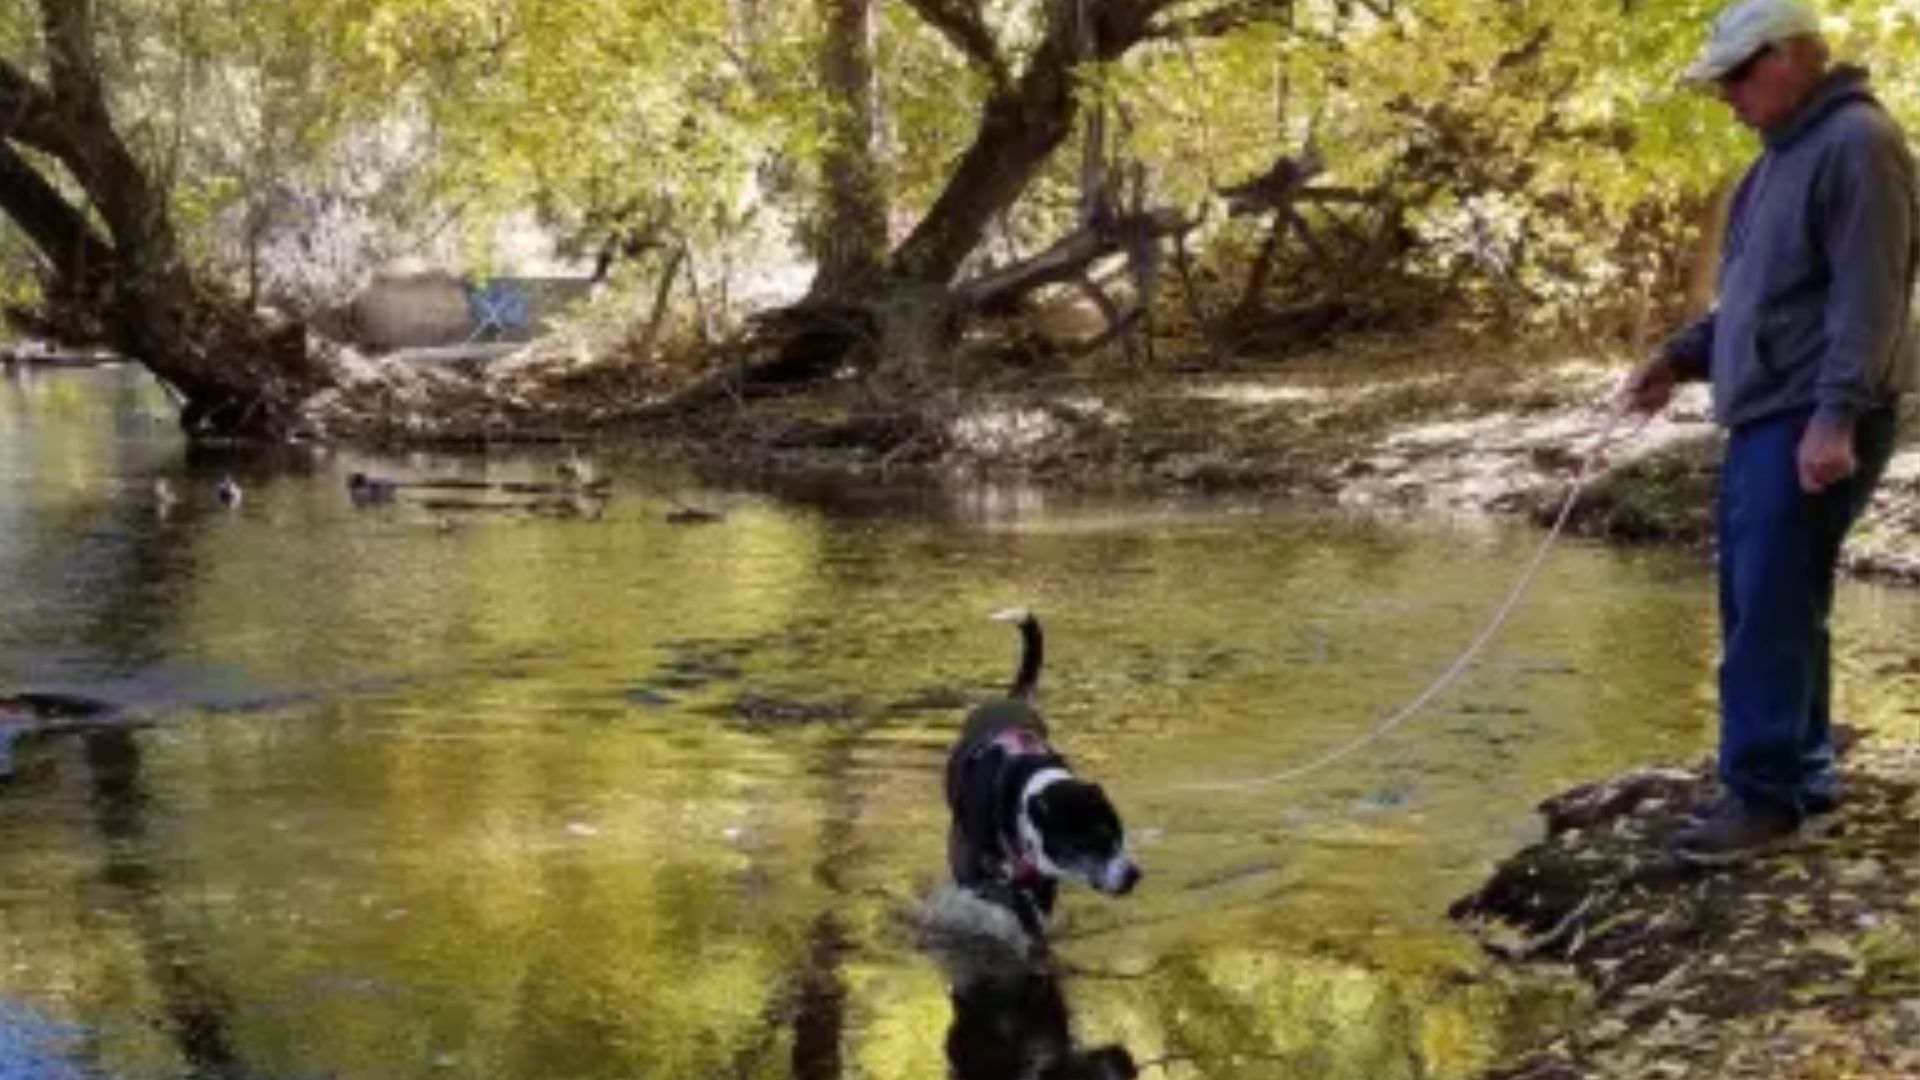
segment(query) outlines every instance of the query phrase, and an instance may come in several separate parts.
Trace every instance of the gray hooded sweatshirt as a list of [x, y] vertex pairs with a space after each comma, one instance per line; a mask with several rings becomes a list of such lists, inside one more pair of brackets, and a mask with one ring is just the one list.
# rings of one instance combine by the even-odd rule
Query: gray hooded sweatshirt
[[1920, 264], [1920, 219], [1913, 159], [1900, 129], [1868, 91], [1863, 69], [1838, 67], [1785, 122], [1764, 134], [1765, 151], [1742, 180], [1734, 195], [1723, 245], [1717, 308], [1668, 342], [1663, 353], [1683, 377], [1711, 378], [1715, 419], [1728, 428], [1811, 405], [1823, 421], [1844, 423], [1914, 387], [1919, 346], [1911, 310], [1916, 264]]

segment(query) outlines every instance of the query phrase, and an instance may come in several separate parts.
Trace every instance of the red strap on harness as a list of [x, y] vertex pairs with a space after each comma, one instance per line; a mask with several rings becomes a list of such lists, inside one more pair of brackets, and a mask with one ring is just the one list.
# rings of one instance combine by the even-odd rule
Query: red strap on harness
[[1000, 748], [1010, 757], [1019, 757], [1050, 753], [1050, 748], [1035, 732], [1026, 728], [1010, 728], [998, 734], [988, 745]]
[[1008, 863], [1008, 880], [1014, 884], [1024, 884], [1040, 880], [1041, 876], [1038, 865], [1023, 852], [1012, 853]]
[[[973, 752], [976, 756], [984, 753], [989, 749], [999, 749], [1008, 759], [1051, 754], [1052, 750], [1036, 731], [1022, 727], [1012, 727], [1001, 732], [992, 739], [982, 744]], [[1031, 884], [1040, 881], [1042, 877], [1038, 864], [1023, 848], [1020, 837], [1003, 834], [1000, 838], [1004, 860], [1002, 865], [1006, 880], [1013, 885]]]

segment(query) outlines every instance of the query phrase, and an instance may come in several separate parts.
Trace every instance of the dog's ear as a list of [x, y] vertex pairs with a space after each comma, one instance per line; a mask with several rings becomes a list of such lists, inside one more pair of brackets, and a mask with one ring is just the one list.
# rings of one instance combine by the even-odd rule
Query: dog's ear
[[1112, 804], [1103, 788], [1100, 784], [1090, 781], [1082, 781], [1079, 799], [1082, 805], [1092, 808], [1110, 808]]

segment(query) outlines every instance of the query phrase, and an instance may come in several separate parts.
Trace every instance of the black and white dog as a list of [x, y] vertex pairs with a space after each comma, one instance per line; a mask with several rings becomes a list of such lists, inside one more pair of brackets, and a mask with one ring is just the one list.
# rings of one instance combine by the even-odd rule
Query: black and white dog
[[1022, 608], [996, 614], [995, 618], [1016, 623], [1023, 642], [1018, 670], [1005, 698], [972, 709], [946, 763], [946, 794], [952, 817], [949, 839], [949, 865], [957, 885], [1010, 907], [1032, 939], [1041, 940], [1061, 879], [1077, 879], [1108, 895], [1125, 895], [1138, 883], [1142, 872], [1127, 855], [1122, 822], [1100, 786], [1075, 777], [1065, 759], [1050, 747], [1045, 722], [1030, 703], [1045, 655], [1040, 623]]

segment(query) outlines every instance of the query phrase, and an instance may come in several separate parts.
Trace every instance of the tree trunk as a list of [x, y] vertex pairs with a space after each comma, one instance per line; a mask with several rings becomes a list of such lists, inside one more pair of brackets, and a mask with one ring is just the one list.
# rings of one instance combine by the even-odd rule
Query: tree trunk
[[[890, 269], [894, 276], [921, 283], [950, 283], [993, 219], [1013, 203], [1072, 130], [1075, 108], [1074, 71], [1082, 56], [1097, 62], [1115, 60], [1145, 37], [1158, 4], [1151, 0], [1048, 0], [1055, 10], [1044, 35], [1032, 52], [1026, 69], [1015, 82], [995, 86], [984, 105], [977, 133], [932, 208], [892, 256]], [[1083, 26], [1091, 41], [1080, 40]]]
[[[1070, 280], [1077, 267], [1119, 243], [1113, 227], [1128, 222], [1095, 221], [1035, 260], [973, 281], [955, 284], [961, 266], [994, 222], [1016, 201], [1073, 129], [1076, 112], [1075, 77], [1081, 63], [1113, 61], [1147, 37], [1152, 18], [1168, 0], [1046, 0], [1046, 24], [1017, 78], [995, 45], [977, 6], [944, 0], [905, 0], [912, 9], [965, 54], [990, 85], [975, 135], [927, 214], [864, 287], [835, 294], [816, 288], [806, 301], [757, 320], [759, 359], [744, 366], [733, 384], [738, 392], [792, 387], [853, 365], [869, 372], [869, 388], [880, 396], [927, 405], [930, 369], [948, 353], [966, 317], [1014, 292], [1054, 280]], [[820, 0], [845, 17], [871, 0]], [[711, 390], [699, 386], [683, 397], [687, 404], [712, 400]], [[1164, 225], [1159, 214], [1143, 214], [1151, 229]], [[672, 401], [664, 412], [681, 413], [691, 406]]]
[[[295, 427], [298, 403], [327, 383], [325, 368], [307, 353], [301, 327], [276, 330], [261, 323], [237, 302], [199, 285], [183, 262], [166, 197], [119, 135], [108, 112], [94, 42], [91, 0], [40, 0], [40, 24], [47, 55], [48, 85], [38, 85], [7, 58], [0, 58], [0, 204], [52, 266], [52, 299], [76, 304], [91, 317], [69, 331], [96, 335], [112, 348], [147, 367], [184, 399], [182, 421], [191, 434], [284, 437]], [[107, 231], [102, 237], [83, 210], [67, 200], [19, 148], [38, 150], [64, 166]]]
[[814, 245], [819, 267], [811, 292], [820, 297], [851, 295], [877, 281], [883, 268], [887, 245], [887, 207], [876, 154], [878, 95], [874, 69], [872, 0], [818, 0], [825, 25], [819, 62], [830, 109], [827, 146], [822, 165], [822, 208]]
[[685, 248], [676, 248], [671, 252], [656, 287], [650, 314], [634, 352], [637, 360], [651, 360], [665, 322], [672, 289], [686, 255]]

